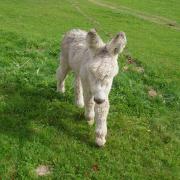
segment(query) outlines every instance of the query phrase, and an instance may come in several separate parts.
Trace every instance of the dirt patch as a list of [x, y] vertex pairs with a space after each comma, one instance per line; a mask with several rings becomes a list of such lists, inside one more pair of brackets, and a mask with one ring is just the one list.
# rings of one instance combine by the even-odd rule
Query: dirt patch
[[96, 164], [95, 163], [92, 167], [92, 170], [96, 172], [99, 171], [99, 166]]
[[151, 89], [148, 91], [148, 95], [151, 97], [156, 97], [157, 96], [157, 92], [153, 89]]
[[141, 62], [139, 61], [138, 60], [138, 59], [133, 58], [131, 55], [127, 54], [126, 53], [125, 57], [127, 61], [126, 63], [129, 64], [133, 64], [137, 66], [141, 66]]
[[142, 66], [141, 62], [136, 59], [135, 59], [131, 56], [126, 54], [125, 56], [126, 60], [126, 64], [128, 64], [123, 67], [122, 68], [123, 71], [133, 71], [139, 73], [144, 73], [145, 70], [144, 69]]
[[50, 168], [48, 166], [44, 165], [41, 165], [37, 167], [35, 171], [38, 176], [45, 176], [50, 174]]

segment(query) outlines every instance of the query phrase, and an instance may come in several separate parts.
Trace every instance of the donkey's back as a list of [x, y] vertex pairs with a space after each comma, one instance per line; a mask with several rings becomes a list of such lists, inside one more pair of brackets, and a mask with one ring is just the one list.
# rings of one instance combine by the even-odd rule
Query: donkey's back
[[79, 69], [81, 65], [81, 61], [84, 60], [84, 54], [87, 48], [86, 41], [87, 32], [86, 32], [82, 30], [76, 29], [70, 30], [72, 31], [67, 32], [63, 39], [61, 46], [62, 53], [61, 54], [61, 60], [68, 62], [69, 68], [78, 73], [79, 73]]

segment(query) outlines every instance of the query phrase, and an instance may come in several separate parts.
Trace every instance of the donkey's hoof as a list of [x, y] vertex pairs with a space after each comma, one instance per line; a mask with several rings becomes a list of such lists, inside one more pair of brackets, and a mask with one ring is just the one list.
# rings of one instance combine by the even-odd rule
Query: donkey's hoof
[[106, 142], [105, 138], [102, 138], [96, 137], [96, 142], [97, 146], [102, 147], [104, 146]]
[[56, 91], [60, 93], [64, 93], [65, 92], [65, 88], [57, 87], [57, 90]]
[[94, 119], [91, 119], [87, 121], [89, 126], [92, 126], [94, 123]]

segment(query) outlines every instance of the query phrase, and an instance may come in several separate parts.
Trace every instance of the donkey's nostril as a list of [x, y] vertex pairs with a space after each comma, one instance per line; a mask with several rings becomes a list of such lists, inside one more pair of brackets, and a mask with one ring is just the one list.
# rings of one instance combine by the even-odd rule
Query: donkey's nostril
[[94, 100], [97, 104], [101, 104], [106, 100], [102, 99], [98, 99], [94, 98]]

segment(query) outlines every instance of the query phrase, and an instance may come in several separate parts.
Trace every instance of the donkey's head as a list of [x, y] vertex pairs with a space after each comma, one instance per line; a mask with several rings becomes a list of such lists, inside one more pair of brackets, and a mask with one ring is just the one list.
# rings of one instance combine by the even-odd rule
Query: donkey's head
[[98, 104], [99, 104], [103, 103], [108, 96], [112, 83], [114, 77], [118, 72], [118, 64], [117, 62], [118, 54], [122, 52], [127, 42], [126, 37], [124, 32], [121, 32], [116, 35], [111, 41], [105, 44], [94, 29], [88, 32], [87, 37], [87, 44], [90, 54], [90, 58], [88, 72], [88, 76], [90, 84], [90, 88], [91, 92], [94, 97], [94, 101]]

